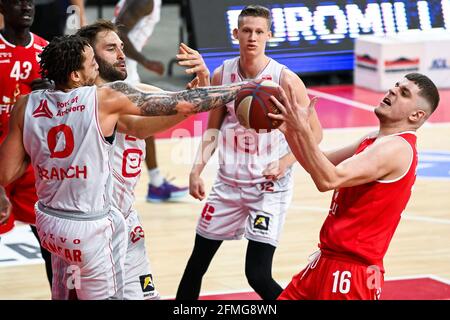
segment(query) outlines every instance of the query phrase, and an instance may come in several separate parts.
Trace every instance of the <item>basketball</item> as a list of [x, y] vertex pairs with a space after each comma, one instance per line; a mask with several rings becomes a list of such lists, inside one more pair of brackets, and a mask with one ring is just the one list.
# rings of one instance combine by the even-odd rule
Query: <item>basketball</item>
[[282, 121], [272, 119], [268, 117], [268, 113], [278, 114], [281, 112], [270, 99], [271, 95], [278, 99], [280, 98], [279, 91], [279, 85], [273, 81], [267, 80], [255, 80], [243, 86], [239, 91], [235, 100], [235, 113], [240, 124], [247, 129], [253, 129], [257, 132], [269, 132], [273, 129], [277, 128], [281, 125]]

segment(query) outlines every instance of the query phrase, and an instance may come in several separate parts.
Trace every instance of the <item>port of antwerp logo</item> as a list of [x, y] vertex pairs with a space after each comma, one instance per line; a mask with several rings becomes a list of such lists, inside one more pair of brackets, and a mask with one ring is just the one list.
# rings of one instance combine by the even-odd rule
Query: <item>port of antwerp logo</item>
[[53, 118], [53, 114], [50, 109], [49, 109], [47, 100], [46, 99], [42, 99], [40, 102], [39, 106], [35, 109], [32, 115], [36, 118], [42, 117]]

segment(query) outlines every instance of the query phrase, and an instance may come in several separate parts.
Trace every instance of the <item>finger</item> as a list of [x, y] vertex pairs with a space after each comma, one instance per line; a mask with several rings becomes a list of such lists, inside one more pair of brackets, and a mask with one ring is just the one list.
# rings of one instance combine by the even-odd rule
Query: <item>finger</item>
[[177, 54], [176, 57], [177, 59], [190, 60], [200, 60], [200, 57], [196, 55], [187, 53], [183, 53], [181, 54]]
[[205, 198], [205, 194], [204, 185], [202, 184], [200, 184], [199, 188], [199, 192], [200, 200], [203, 200]]
[[310, 109], [315, 109], [315, 107], [319, 98], [316, 96], [314, 96], [311, 100], [309, 106]]
[[192, 49], [184, 43], [182, 41], [180, 44], [181, 49], [182, 47], [186, 52], [190, 52]]
[[179, 48], [179, 53], [183, 54], [187, 54], [188, 53], [185, 48], [180, 45]]
[[288, 106], [290, 103], [290, 101], [285, 90], [280, 86], [279, 89], [280, 96], [280, 100], [279, 100], [284, 106]]
[[285, 121], [286, 119], [286, 117], [282, 114], [278, 114], [268, 113], [267, 116], [272, 119], [277, 120]]
[[273, 96], [270, 97], [271, 100], [275, 105], [281, 112], [281, 114], [287, 115], [288, 114], [287, 109], [289, 109], [289, 100], [288, 102], [286, 98], [286, 100], [282, 97], [280, 98], [284, 100], [283, 103], [285, 104], [283, 104], [277, 99]]
[[197, 73], [201, 71], [203, 69], [199, 66], [197, 66], [192, 68], [186, 69], [186, 73], [191, 74]]

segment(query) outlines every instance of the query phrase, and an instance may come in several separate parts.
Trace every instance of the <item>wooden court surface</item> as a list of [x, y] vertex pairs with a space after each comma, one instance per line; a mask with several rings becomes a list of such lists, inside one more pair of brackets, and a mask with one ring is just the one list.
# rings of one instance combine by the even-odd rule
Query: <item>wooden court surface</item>
[[[450, 280], [450, 179], [425, 179], [418, 177], [411, 199], [392, 241], [385, 259], [386, 278], [430, 274]], [[147, 185], [147, 175], [143, 174], [136, 191], [137, 199], [136, 205], [146, 232], [145, 240], [152, 265], [155, 284], [163, 297], [173, 297], [193, 246], [196, 224], [204, 203], [188, 197], [177, 203], [150, 204], [144, 201]], [[296, 164], [294, 197], [287, 216], [285, 226], [273, 262], [273, 277], [285, 286], [294, 274], [306, 265], [308, 256], [317, 249], [319, 231], [327, 214], [332, 192], [322, 193], [317, 191], [311, 179], [300, 166]], [[327, 149], [346, 144], [373, 130], [377, 122], [370, 110], [335, 101], [324, 96], [319, 102], [317, 110], [325, 130], [322, 148]], [[244, 265], [247, 241], [225, 241], [211, 264], [202, 284], [202, 294], [251, 290], [245, 278]], [[50, 295], [43, 264], [0, 267], [0, 299], [49, 299]], [[157, 145], [160, 170], [178, 178], [173, 182], [182, 185], [187, 183], [192, 159], [199, 141], [197, 138], [159, 140]], [[418, 151], [432, 150], [450, 152], [450, 114], [444, 100], [439, 115], [418, 131]], [[217, 170], [217, 164], [211, 162], [202, 174], [209, 192]], [[362, 106], [372, 101], [357, 100], [354, 89], [352, 94], [333, 95], [360, 102]], [[320, 92], [329, 93], [331, 89], [315, 88]], [[373, 99], [377, 100], [383, 94], [376, 94]], [[362, 94], [365, 100], [368, 95]]]

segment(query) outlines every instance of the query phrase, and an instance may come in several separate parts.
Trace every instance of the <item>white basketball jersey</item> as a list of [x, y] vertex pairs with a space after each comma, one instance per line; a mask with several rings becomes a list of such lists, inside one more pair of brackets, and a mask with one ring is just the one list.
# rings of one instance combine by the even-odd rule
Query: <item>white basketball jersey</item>
[[[156, 25], [160, 20], [161, 8], [161, 0], [154, 0], [153, 10], [150, 15], [145, 16], [139, 20], [128, 34], [129, 39], [137, 51], [141, 52], [143, 48], [152, 34], [154, 29]], [[127, 57], [126, 59], [127, 71], [128, 75], [126, 81], [130, 83], [136, 83], [140, 82], [140, 78], [137, 69], [137, 61], [134, 60]], [[117, 3], [115, 10], [114, 16], [116, 17], [112, 20], [114, 21], [124, 6], [127, 0], [122, 0]]]
[[[219, 178], [226, 183], [234, 185], [252, 185], [266, 181], [262, 173], [269, 163], [278, 159], [290, 152], [289, 146], [283, 134], [278, 130], [273, 130], [268, 133], [257, 133], [253, 130], [247, 129], [240, 125], [236, 117], [234, 109], [234, 100], [226, 105], [227, 110], [227, 114], [221, 127], [221, 140], [219, 144]], [[226, 84], [243, 81], [244, 80], [239, 72], [239, 57], [224, 61], [222, 72], [222, 84]], [[258, 75], [255, 79], [262, 79], [271, 80], [279, 84], [282, 72], [285, 67], [274, 60], [270, 59], [269, 63]], [[289, 175], [291, 169], [289, 168], [285, 175]]]
[[145, 141], [131, 136], [120, 133], [116, 133], [116, 143], [113, 152], [113, 180], [114, 184], [112, 202], [115, 207], [127, 217], [133, 205], [135, 198], [134, 190], [139, 180], [141, 172], [141, 164], [145, 157]]
[[93, 214], [106, 210], [110, 207], [111, 180], [110, 157], [111, 145], [103, 137], [98, 120], [98, 111], [96, 86], [78, 88], [66, 93], [61, 91], [45, 90], [34, 91], [29, 95], [24, 118], [23, 140], [26, 151], [31, 158], [32, 165], [35, 173], [37, 193], [40, 203], [49, 208], [62, 211], [67, 211], [67, 215], [82, 214], [86, 215]]

